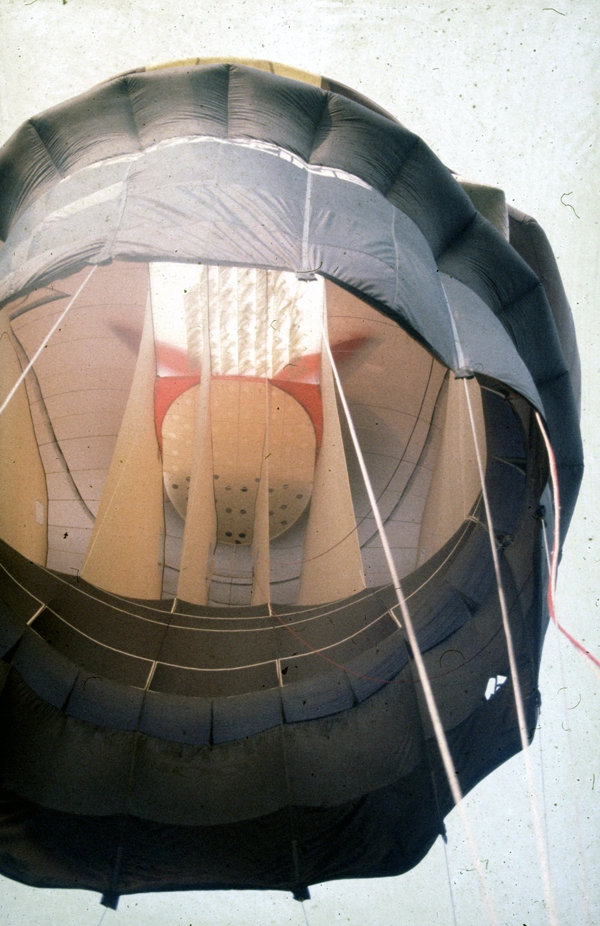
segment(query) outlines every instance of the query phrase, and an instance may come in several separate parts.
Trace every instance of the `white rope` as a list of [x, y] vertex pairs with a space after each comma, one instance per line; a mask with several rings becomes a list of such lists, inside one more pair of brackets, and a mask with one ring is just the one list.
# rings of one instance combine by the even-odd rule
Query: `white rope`
[[501, 576], [500, 565], [493, 526], [491, 509], [485, 479], [482, 457], [477, 436], [474, 416], [467, 379], [463, 379], [464, 388], [481, 484], [497, 587], [515, 700], [519, 732], [523, 754], [528, 789], [531, 804], [535, 836], [537, 844], [548, 917], [551, 926], [558, 926], [550, 876], [548, 856], [545, 849], [542, 826], [536, 798], [531, 760], [528, 749], [529, 743], [522, 692], [517, 667], [512, 634], [508, 616], [508, 610]]
[[444, 836], [443, 841], [445, 864], [446, 871], [452, 912], [453, 926], [458, 926], [457, 921], [451, 878], [447, 847], [447, 838]]
[[[495, 926], [496, 920], [487, 888], [474, 837], [469, 824], [462, 800], [462, 793], [444, 730], [415, 632], [392, 555], [384, 525], [340, 379], [330, 347], [327, 332], [324, 324], [323, 329], [323, 340], [329, 359], [367, 492], [380, 537], [386, 560], [404, 623], [404, 627], [410, 645], [444, 767], [454, 802], [456, 806], [471, 853], [481, 892], [488, 914], [489, 921]], [[400, 629], [403, 624], [393, 615]]]
[[64, 319], [91, 277], [96, 270], [98, 265], [95, 265], [90, 271], [68, 303], [63, 311], [51, 328], [7, 395], [0, 407], [0, 415], [3, 413], [10, 402], [32, 368], [52, 336]]
[[600, 676], [600, 661], [558, 621], [555, 610], [555, 592], [559, 554], [560, 532], [560, 498], [556, 460], [551, 444], [540, 415], [536, 411], [536, 419], [546, 447], [550, 466], [550, 480], [552, 491], [555, 520], [552, 551], [549, 561], [550, 579], [548, 585], [548, 604], [551, 620], [556, 627], [569, 641], [588, 665], [592, 666], [594, 672]]
[[[593, 926], [591, 915], [590, 901], [588, 887], [587, 871], [582, 842], [579, 803], [574, 786], [572, 790], [575, 821], [580, 879], [583, 899], [586, 926]], [[557, 641], [564, 719], [566, 723], [565, 731], [567, 735], [570, 779], [572, 783], [576, 781], [571, 730], [569, 725], [568, 710], [566, 699], [566, 689], [561, 637], [559, 633]], [[551, 573], [551, 560], [547, 534], [546, 518], [542, 519], [544, 549], [549, 570]], [[540, 740], [540, 752], [541, 750], [541, 738]]]

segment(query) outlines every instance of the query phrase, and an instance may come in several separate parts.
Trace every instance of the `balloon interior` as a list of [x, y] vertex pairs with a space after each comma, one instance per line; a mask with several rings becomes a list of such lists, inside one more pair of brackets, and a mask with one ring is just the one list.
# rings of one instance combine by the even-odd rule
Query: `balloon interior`
[[88, 888], [115, 906], [120, 893], [224, 887], [279, 888], [306, 897], [308, 884], [329, 879], [400, 874], [419, 862], [440, 834], [453, 803], [406, 632], [389, 560], [400, 580], [463, 793], [520, 749], [514, 694], [490, 542], [496, 545], [527, 720], [532, 732], [539, 704], [537, 676], [547, 618], [542, 524], [553, 525], [546, 453], [535, 413], [545, 418], [556, 453], [566, 522], [576, 495], [581, 463], [575, 398], [576, 350], [570, 317], [549, 247], [536, 223], [506, 206], [499, 190], [458, 183], [417, 138], [368, 101], [325, 79], [223, 63], [190, 64], [127, 74], [28, 122], [0, 152], [0, 274], [0, 613], [3, 649], [0, 868], [6, 875], [33, 885]]

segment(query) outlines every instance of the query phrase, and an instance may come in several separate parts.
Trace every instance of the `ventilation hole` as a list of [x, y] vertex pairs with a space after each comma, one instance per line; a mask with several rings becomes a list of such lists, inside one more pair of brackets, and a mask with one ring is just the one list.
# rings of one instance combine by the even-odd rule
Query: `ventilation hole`
[[301, 494], [297, 494], [296, 497], [298, 499], [300, 499], [304, 496]]
[[259, 483], [260, 481], [260, 477], [256, 477], [255, 480], [256, 483]]
[[285, 489], [289, 488], [289, 484], [283, 484], [283, 489]]
[[269, 516], [273, 516], [274, 515], [274, 511], [269, 511]]
[[[186, 478], [187, 483], [188, 482], [190, 482], [190, 478], [192, 477], [188, 476]], [[219, 477], [215, 477], [213, 478], [217, 478]]]
[[172, 488], [177, 490], [179, 487], [179, 485], [177, 484], [172, 484]]
[[248, 491], [247, 487], [242, 487], [241, 490], [242, 492], [246, 492]]
[[226, 487], [226, 491], [230, 491], [231, 490], [231, 486], [226, 486], [225, 489]]
[[273, 493], [274, 491], [274, 489], [273, 488], [269, 488], [269, 493]]
[[226, 513], [231, 513], [232, 511], [232, 509], [228, 507], [228, 508], [225, 509]]
[[283, 505], [282, 505], [279, 507], [283, 510], [287, 508], [287, 505], [285, 504]]
[[240, 514], [246, 515], [245, 514], [247, 513], [246, 509], [240, 509]]
[[283, 520], [279, 523], [281, 523], [281, 525], [287, 525], [287, 520]]
[[219, 479], [219, 475], [215, 474], [213, 476], [214, 481], [215, 480]]
[[239, 533], [238, 537], [244, 539], [246, 536], [246, 534], [244, 533]]
[[227, 531], [225, 534], [225, 536], [230, 537], [232, 536], [232, 532], [231, 531]]

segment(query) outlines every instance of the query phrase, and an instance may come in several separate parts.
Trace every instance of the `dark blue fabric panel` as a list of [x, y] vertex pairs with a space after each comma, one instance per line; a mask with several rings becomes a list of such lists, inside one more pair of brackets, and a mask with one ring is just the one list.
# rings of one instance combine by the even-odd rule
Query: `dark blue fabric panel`
[[438, 591], [436, 603], [427, 623], [419, 628], [417, 632], [417, 638], [421, 652], [425, 652], [444, 641], [468, 621], [472, 616], [464, 601], [459, 597], [453, 589], [447, 586], [442, 586]]
[[169, 741], [197, 745], [209, 745], [211, 737], [211, 715], [212, 711], [210, 699], [188, 697], [149, 690], [145, 695], [139, 726], [140, 732]]
[[48, 110], [31, 120], [58, 171], [64, 176], [71, 171], [106, 158], [131, 153], [141, 149], [127, 91], [127, 80], [122, 78], [105, 83], [78, 97]]
[[415, 141], [385, 197], [397, 208], [412, 219], [426, 239], [435, 259], [461, 233], [476, 214], [473, 204], [448, 170], [422, 140], [415, 136]]
[[14, 658], [13, 665], [30, 688], [46, 702], [60, 709], [62, 709], [72, 689], [79, 672], [79, 667], [66, 658], [31, 630], [27, 630], [22, 639]]
[[215, 744], [236, 740], [259, 733], [278, 725], [282, 719], [282, 710], [280, 694], [280, 689], [272, 688], [262, 691], [253, 692], [242, 696], [214, 699], [213, 704], [213, 726], [212, 739]]
[[318, 126], [321, 121], [329, 96], [319, 88], [256, 69], [232, 65], [230, 71], [228, 106], [228, 134], [230, 138], [258, 138], [266, 142], [275, 144], [298, 155], [304, 160], [309, 161]]
[[384, 685], [386, 681], [397, 676], [408, 663], [409, 659], [408, 651], [400, 632], [398, 631], [369, 651], [358, 658], [348, 662], [348, 681], [358, 702], [363, 701]]
[[340, 168], [359, 177], [385, 194], [389, 188], [416, 141], [416, 136], [399, 124], [344, 97], [330, 94], [315, 138], [310, 163]]
[[538, 284], [537, 279], [524, 260], [520, 258], [501, 233], [477, 212], [461, 234], [449, 241], [444, 251], [438, 257], [439, 269], [457, 278], [475, 292], [498, 314], [501, 309]]
[[503, 396], [486, 389], [484, 384], [482, 398], [486, 427], [486, 442], [488, 458], [498, 455], [504, 458], [522, 461], [525, 465], [526, 451], [522, 427], [510, 401]]
[[323, 717], [351, 708], [354, 703], [354, 696], [347, 676], [345, 672], [333, 668], [325, 674], [305, 681], [282, 686], [281, 695], [285, 720], [289, 723]]
[[201, 68], [194, 66], [136, 73], [127, 76], [126, 83], [137, 132], [143, 149], [172, 137], [204, 135], [219, 137], [227, 137], [229, 69], [226, 65], [213, 65]]
[[514, 466], [501, 460], [492, 458], [488, 463], [486, 474], [486, 483], [493, 527], [497, 536], [502, 533], [512, 535], [517, 528], [519, 520], [523, 513], [523, 503], [525, 495], [526, 476]]
[[81, 670], [65, 709], [67, 714], [92, 724], [111, 729], [127, 731], [136, 729], [138, 725], [144, 694], [142, 689], [120, 684], [107, 679], [98, 677]]
[[31, 122], [27, 122], [17, 130], [0, 151], [0, 241], [5, 240], [14, 217], [23, 208], [30, 196], [37, 196], [60, 180], [60, 174]]
[[536, 220], [509, 206], [509, 231], [511, 244], [532, 269], [544, 287], [555, 321], [564, 357], [570, 372], [575, 397], [578, 407], [581, 399], [581, 369], [574, 323], [571, 311], [560, 275], [557, 263], [547, 236]]
[[22, 636], [24, 629], [24, 623], [6, 602], [0, 599], [0, 656], [2, 656], [12, 648]]
[[469, 544], [458, 551], [446, 573], [446, 581], [456, 590], [475, 605], [481, 604], [494, 582], [493, 564], [489, 536], [486, 529], [478, 525], [472, 535]]

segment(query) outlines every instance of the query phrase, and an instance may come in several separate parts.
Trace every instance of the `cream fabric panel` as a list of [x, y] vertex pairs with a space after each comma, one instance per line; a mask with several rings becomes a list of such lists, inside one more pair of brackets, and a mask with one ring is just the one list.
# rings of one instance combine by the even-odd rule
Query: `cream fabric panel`
[[81, 575], [87, 581], [113, 593], [135, 598], [157, 599], [161, 597], [164, 537], [163, 476], [154, 418], [154, 390], [156, 367], [153, 329], [150, 308], [148, 304], [132, 386], [111, 462], [101, 502]]
[[480, 388], [475, 378], [468, 380], [457, 379], [449, 373], [445, 393], [441, 399], [445, 404], [445, 409], [442, 440], [425, 507], [419, 537], [419, 565], [428, 559], [449, 540], [471, 511], [481, 491], [481, 485], [468, 407], [463, 382], [467, 382], [474, 414], [477, 439], [485, 468], [486, 448], [484, 421]]
[[[47, 509], [48, 505], [45, 475], [35, 435], [25, 383], [22, 383], [0, 417], [0, 538], [29, 559], [41, 565], [45, 565], [47, 553]], [[4, 311], [0, 329], [0, 404], [4, 400], [22, 372], [21, 366], [11, 338], [7, 312]]]
[[179, 579], [177, 597], [199, 605], [207, 604], [217, 532], [217, 519], [213, 483], [214, 464], [213, 459], [210, 365], [206, 365], [204, 369], [200, 387], [197, 392], [198, 396], [193, 456]]
[[274, 73], [278, 75], [303, 82], [321, 88], [322, 78], [309, 72], [282, 64], [265, 60], [235, 57], [228, 58], [216, 57], [207, 57], [205, 58], [188, 58], [146, 67], [146, 71], [177, 67], [187, 67], [200, 65], [221, 64], [236, 64]]
[[333, 375], [327, 352], [323, 346], [321, 358], [321, 393], [323, 409], [323, 438], [316, 462], [311, 504], [305, 537], [298, 603], [302, 605], [314, 605], [347, 597], [365, 588], [365, 580], [337, 405]]
[[265, 434], [263, 458], [254, 516], [252, 552], [253, 568], [251, 604], [256, 605], [264, 604], [270, 600], [270, 540], [269, 507], [269, 428]]
[[496, 227], [508, 241], [509, 238], [508, 210], [504, 191], [498, 188], [485, 185], [457, 177], [458, 181], [471, 200], [476, 209], [490, 222]]

